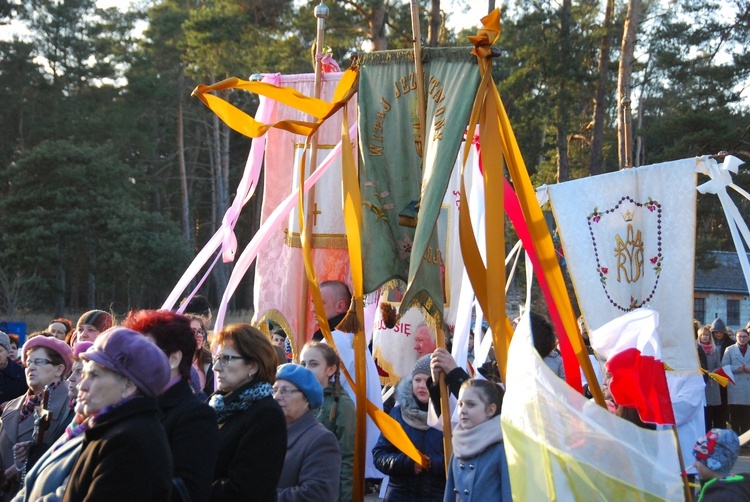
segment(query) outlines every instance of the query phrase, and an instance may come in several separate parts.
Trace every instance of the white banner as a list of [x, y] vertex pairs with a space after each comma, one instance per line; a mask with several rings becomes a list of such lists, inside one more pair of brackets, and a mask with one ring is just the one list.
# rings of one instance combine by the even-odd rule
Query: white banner
[[568, 267], [580, 306], [590, 332], [635, 308], [648, 307], [658, 311], [660, 316], [663, 360], [674, 370], [695, 370], [699, 368], [693, 333], [693, 289], [696, 219], [696, 160], [693, 158], [620, 171], [549, 186], [549, 193]]

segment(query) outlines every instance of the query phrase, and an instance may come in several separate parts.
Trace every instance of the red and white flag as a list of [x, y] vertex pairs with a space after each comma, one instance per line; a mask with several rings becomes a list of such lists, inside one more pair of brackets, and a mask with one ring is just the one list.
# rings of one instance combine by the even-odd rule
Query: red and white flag
[[715, 374], [723, 377], [727, 379], [733, 384], [735, 384], [735, 382], [732, 370], [730, 365], [725, 365], [714, 372]]
[[607, 360], [605, 366], [611, 377], [609, 388], [613, 397], [618, 404], [636, 408], [643, 422], [664, 425], [675, 425], [675, 419], [667, 383], [665, 371], [661, 355], [661, 345], [657, 330], [658, 322], [658, 312], [647, 308], [641, 308], [632, 311], [591, 332], [591, 343], [594, 350]]

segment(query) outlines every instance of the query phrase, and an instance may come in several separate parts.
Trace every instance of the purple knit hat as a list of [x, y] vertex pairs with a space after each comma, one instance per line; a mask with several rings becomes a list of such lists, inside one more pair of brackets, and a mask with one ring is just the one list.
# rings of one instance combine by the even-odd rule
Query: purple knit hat
[[167, 357], [157, 346], [146, 337], [139, 333], [123, 327], [113, 327], [98, 336], [93, 344], [86, 352], [80, 355], [83, 359], [93, 361], [116, 373], [120, 374], [130, 380], [147, 396], [155, 396], [161, 393], [169, 381], [171, 373]]

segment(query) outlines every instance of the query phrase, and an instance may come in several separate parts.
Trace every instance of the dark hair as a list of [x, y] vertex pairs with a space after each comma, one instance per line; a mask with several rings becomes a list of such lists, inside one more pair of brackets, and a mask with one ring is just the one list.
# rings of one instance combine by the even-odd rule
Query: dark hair
[[213, 349], [222, 344], [229, 344], [248, 362], [255, 362], [258, 367], [258, 372], [255, 376], [256, 381], [266, 382], [273, 384], [276, 378], [277, 355], [267, 336], [258, 329], [246, 323], [238, 323], [226, 326], [215, 335], [211, 345]]
[[[210, 305], [208, 301], [204, 296], [195, 294], [188, 302], [184, 310], [184, 314], [195, 314], [204, 316], [208, 317], [210, 314]], [[187, 299], [183, 299], [183, 303]]]
[[9, 341], [10, 344], [15, 344], [18, 349], [19, 346], [19, 335], [11, 333], [8, 333]]
[[494, 404], [496, 407], [493, 417], [497, 416], [501, 413], [504, 394], [504, 390], [496, 383], [481, 379], [471, 379], [464, 381], [460, 388], [462, 389], [469, 388], [474, 388], [479, 392], [482, 402], [487, 406]]
[[180, 376], [187, 381], [190, 377], [190, 370], [196, 345], [188, 317], [164, 310], [141, 310], [130, 312], [127, 318], [122, 322], [122, 326], [152, 337], [159, 348], [168, 356], [175, 352], [179, 352], [183, 355], [178, 368]]
[[550, 323], [547, 319], [537, 313], [531, 312], [530, 317], [532, 335], [534, 346], [538, 353], [543, 358], [549, 355], [554, 350], [557, 343], [556, 336]]
[[330, 281], [326, 281], [320, 284], [320, 289], [327, 288], [331, 288], [335, 293], [335, 297], [337, 301], [344, 300], [348, 306], [350, 304], [352, 295], [347, 285], [341, 281], [333, 280]]
[[193, 358], [198, 361], [200, 365], [211, 364], [212, 360], [211, 352], [208, 346], [207, 333], [203, 320], [198, 314], [185, 314], [185, 316], [189, 318], [190, 322], [195, 321], [199, 323], [201, 331], [202, 331], [203, 339], [200, 347], [196, 349]]
[[64, 325], [65, 326], [65, 330], [66, 336], [72, 329], [72, 323], [73, 322], [68, 319], [60, 317], [50, 321], [49, 325], [56, 323], [60, 323]]
[[308, 348], [313, 348], [319, 350], [326, 362], [326, 366], [336, 366], [336, 372], [332, 375], [333, 379], [332, 383], [333, 387], [334, 403], [330, 411], [329, 418], [335, 425], [335, 418], [337, 410], [337, 405], [339, 401], [339, 397], [343, 389], [340, 380], [340, 376], [341, 360], [337, 352], [330, 345], [316, 341], [310, 341], [304, 345], [302, 351]]
[[285, 340], [287, 337], [287, 335], [283, 328], [276, 328], [270, 333], [273, 335], [277, 335], [283, 337]]

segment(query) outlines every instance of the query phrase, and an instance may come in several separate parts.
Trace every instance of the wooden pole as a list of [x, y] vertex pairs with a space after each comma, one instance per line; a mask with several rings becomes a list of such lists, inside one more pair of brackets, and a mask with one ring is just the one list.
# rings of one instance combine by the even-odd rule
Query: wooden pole
[[411, 0], [411, 16], [413, 35], [414, 59], [416, 76], [418, 100], [418, 115], [421, 150], [419, 154], [422, 158], [425, 148], [426, 126], [426, 100], [424, 76], [424, 71], [422, 61], [421, 41], [419, 17], [419, 9], [418, 0]]
[[676, 426], [673, 424], [671, 428], [675, 438], [678, 456], [685, 492], [685, 500], [688, 502], [693, 502], [692, 493], [687, 476], [685, 465], [681, 450], [679, 437]]
[[[449, 396], [448, 389], [445, 382], [445, 372], [440, 371], [439, 381], [441, 416], [443, 431], [444, 461], [447, 479], [450, 467], [450, 461], [452, 454], [452, 440], [451, 417], [449, 402]], [[437, 323], [436, 330], [436, 338], [437, 346], [445, 349], [445, 337], [442, 319]]]

